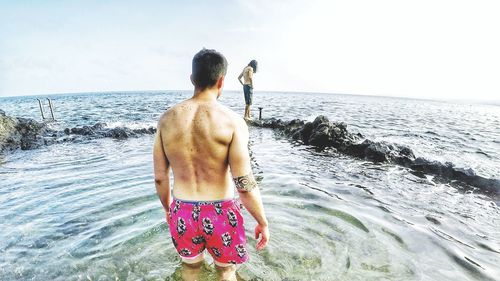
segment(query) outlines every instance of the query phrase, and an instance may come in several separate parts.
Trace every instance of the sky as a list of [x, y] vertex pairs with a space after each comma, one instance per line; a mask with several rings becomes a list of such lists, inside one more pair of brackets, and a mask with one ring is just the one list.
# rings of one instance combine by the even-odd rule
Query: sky
[[192, 90], [190, 79], [192, 56], [202, 48], [216, 49], [225, 55], [229, 63], [225, 86], [225, 90], [242, 90], [236, 78], [251, 59], [259, 61], [259, 69], [254, 78], [254, 91], [296, 91], [443, 99], [486, 100], [500, 100], [500, 1], [426, 0], [413, 1], [399, 0], [353, 0], [345, 1], [321, 0], [155, 1], [75, 1], [47, 1], [0, 0], [0, 96], [32, 95], [56, 93], [147, 90]]

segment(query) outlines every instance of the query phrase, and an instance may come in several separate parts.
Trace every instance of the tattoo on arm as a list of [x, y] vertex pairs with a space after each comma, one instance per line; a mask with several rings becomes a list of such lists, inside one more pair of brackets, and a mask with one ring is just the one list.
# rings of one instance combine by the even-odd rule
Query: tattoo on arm
[[249, 173], [249, 174], [242, 176], [234, 178], [233, 179], [233, 180], [238, 191], [244, 191], [249, 192], [253, 190], [253, 189], [257, 187], [257, 183], [254, 177], [252, 172]]

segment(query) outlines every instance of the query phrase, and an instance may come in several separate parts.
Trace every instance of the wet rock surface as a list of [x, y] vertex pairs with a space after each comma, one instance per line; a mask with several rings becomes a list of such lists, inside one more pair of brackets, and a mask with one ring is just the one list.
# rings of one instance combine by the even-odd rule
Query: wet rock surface
[[66, 128], [63, 132], [67, 135], [91, 136], [91, 138], [103, 138], [126, 139], [132, 137], [137, 137], [141, 135], [149, 134], [153, 134], [156, 132], [156, 128], [152, 127], [147, 128], [133, 129], [127, 127], [123, 127], [107, 128], [105, 123], [97, 123], [92, 126], [87, 126], [70, 128]]
[[126, 138], [136, 137], [147, 134], [154, 134], [157, 128], [151, 127], [147, 128], [133, 129], [126, 127], [107, 128], [105, 123], [97, 123], [91, 126], [87, 126], [68, 128], [61, 130], [55, 130], [50, 128], [47, 123], [39, 122], [32, 119], [7, 116], [4, 111], [0, 110], [0, 152], [12, 151], [18, 149], [27, 150], [37, 148], [44, 145], [48, 145], [56, 143], [69, 142], [75, 142], [99, 138], [128, 139]]
[[375, 163], [391, 163], [410, 168], [413, 172], [427, 174], [435, 175], [437, 180], [457, 182], [464, 183], [472, 188], [477, 188], [482, 192], [496, 196], [500, 196], [500, 180], [487, 178], [476, 175], [472, 169], [466, 169], [458, 168], [449, 162], [443, 163], [436, 161], [432, 161], [419, 157], [415, 157], [413, 151], [409, 147], [383, 141], [377, 142], [371, 140], [358, 133], [352, 133], [348, 131], [346, 123], [340, 123], [332, 122], [325, 116], [320, 115], [312, 122], [306, 122], [297, 119], [289, 121], [285, 121], [273, 118], [260, 120], [254, 120], [250, 121], [250, 125], [258, 127], [269, 128], [277, 130], [293, 140], [301, 143], [305, 145], [310, 145], [321, 149], [328, 147], [334, 148], [340, 153], [371, 161]]
[[43, 135], [46, 133], [47, 129], [45, 125], [34, 120], [25, 118], [19, 118], [7, 116], [4, 111], [0, 110], [0, 152], [18, 149], [31, 149], [36, 148], [44, 144]]

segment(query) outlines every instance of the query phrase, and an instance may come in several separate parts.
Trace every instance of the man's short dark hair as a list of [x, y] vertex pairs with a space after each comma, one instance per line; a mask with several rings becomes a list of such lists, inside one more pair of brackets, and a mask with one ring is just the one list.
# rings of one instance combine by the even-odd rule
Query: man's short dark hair
[[211, 87], [215, 85], [220, 77], [226, 75], [227, 69], [227, 61], [225, 57], [220, 53], [214, 50], [204, 48], [200, 51], [193, 57], [192, 64], [192, 79], [194, 84], [196, 88], [203, 89]]

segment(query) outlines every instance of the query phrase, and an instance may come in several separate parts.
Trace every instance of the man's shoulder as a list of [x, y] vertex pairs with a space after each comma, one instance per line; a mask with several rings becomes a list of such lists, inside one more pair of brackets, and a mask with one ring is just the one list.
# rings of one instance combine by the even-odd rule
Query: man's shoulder
[[158, 123], [160, 125], [164, 125], [168, 123], [177, 113], [179, 109], [182, 105], [182, 102], [169, 107], [166, 111], [165, 111], [161, 114]]

